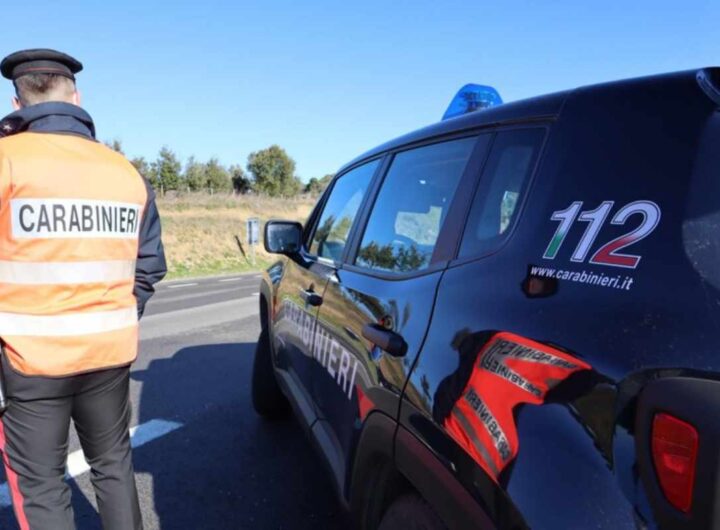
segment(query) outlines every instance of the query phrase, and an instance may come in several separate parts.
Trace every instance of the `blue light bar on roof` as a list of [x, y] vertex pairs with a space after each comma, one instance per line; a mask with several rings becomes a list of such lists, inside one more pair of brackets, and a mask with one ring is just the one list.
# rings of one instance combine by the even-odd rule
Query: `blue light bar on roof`
[[473, 84], [467, 84], [461, 88], [451, 102], [448, 108], [441, 119], [444, 120], [468, 113], [502, 104], [503, 102], [497, 90], [492, 87], [488, 86]]

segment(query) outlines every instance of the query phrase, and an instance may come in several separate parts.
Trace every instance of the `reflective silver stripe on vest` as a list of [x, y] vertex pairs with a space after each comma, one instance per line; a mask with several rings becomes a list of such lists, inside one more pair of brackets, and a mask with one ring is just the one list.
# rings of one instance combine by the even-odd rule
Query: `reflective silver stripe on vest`
[[73, 313], [49, 316], [45, 315], [27, 315], [14, 313], [0, 312], [0, 335], [7, 336], [32, 336], [36, 337], [57, 336], [76, 336], [107, 332], [127, 328], [137, 324], [137, 308], [134, 306], [117, 310], [81, 313]]
[[464, 414], [457, 406], [452, 410], [452, 414], [461, 425], [465, 433], [468, 437], [475, 448], [496, 478], [499, 474], [499, 471], [496, 465], [484, 444], [482, 443], [467, 417]]
[[100, 283], [134, 279], [136, 262], [132, 260], [115, 260], [111, 261], [57, 262], [34, 262], [0, 261], [0, 283], [33, 285], [50, 284], [71, 284]]

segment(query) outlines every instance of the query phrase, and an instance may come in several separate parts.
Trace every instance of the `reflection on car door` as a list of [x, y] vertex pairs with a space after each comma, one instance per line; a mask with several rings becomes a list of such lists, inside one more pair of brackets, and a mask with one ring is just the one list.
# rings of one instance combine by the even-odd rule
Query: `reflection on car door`
[[483, 158], [487, 140], [479, 141], [477, 135], [403, 151], [395, 155], [380, 188], [364, 229], [355, 238], [356, 256], [347, 256], [348, 263], [330, 277], [319, 314], [314, 353], [318, 375], [313, 378], [313, 397], [318, 408], [319, 419], [312, 430], [323, 446], [341, 490], [349, 485], [342, 482], [363, 422], [370, 410], [377, 409], [394, 417], [398, 410], [398, 399], [415, 355], [419, 350], [430, 319], [435, 293], [444, 265], [437, 252], [438, 237], [464, 171], [478, 165]]
[[278, 288], [276, 306], [277, 312], [273, 320], [274, 348], [278, 373], [285, 383], [285, 387], [293, 394], [300, 413], [309, 426], [314, 420], [315, 413], [311, 397], [311, 383], [314, 370], [312, 352], [316, 319], [328, 279], [335, 271], [336, 263], [340, 261], [352, 226], [379, 162], [373, 161], [347, 172], [336, 180], [326, 199], [312, 231], [299, 255], [287, 259], [283, 276]]

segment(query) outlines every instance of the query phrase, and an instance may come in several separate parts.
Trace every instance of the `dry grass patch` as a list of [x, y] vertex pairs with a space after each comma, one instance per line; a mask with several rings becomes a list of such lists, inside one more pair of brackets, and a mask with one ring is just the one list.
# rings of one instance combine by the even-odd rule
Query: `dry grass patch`
[[283, 199], [260, 196], [245, 196], [193, 194], [179, 196], [158, 198], [158, 204], [163, 226], [163, 240], [168, 261], [169, 277], [199, 276], [256, 270], [268, 264], [271, 258], [260, 245], [256, 246], [257, 254], [257, 265], [253, 266], [241, 253], [234, 237], [239, 237], [247, 253], [246, 219], [258, 216], [262, 225], [269, 219], [279, 218], [297, 220], [303, 222], [309, 214], [316, 201], [315, 197], [303, 197]]

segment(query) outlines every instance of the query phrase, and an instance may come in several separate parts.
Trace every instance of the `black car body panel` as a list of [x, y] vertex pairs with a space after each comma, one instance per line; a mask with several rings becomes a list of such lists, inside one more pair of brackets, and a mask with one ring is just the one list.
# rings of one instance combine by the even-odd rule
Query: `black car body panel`
[[[720, 97], [718, 69], [704, 69], [600, 85], [505, 105], [442, 122], [380, 146], [345, 166], [335, 181], [372, 158], [381, 160], [349, 230], [341, 258], [333, 263], [304, 254], [277, 262], [262, 289], [275, 339], [276, 363], [280, 379], [297, 378], [313, 412], [303, 414], [331, 465], [340, 495], [358, 511], [382, 509], [353, 498], [367, 499], [360, 486], [388, 473], [387, 463], [454, 528], [467, 528], [469, 512], [478, 528], [559, 528], [710, 527], [718, 522], [719, 403], [715, 393], [720, 378]], [[451, 196], [428, 206], [443, 211], [432, 253], [418, 270], [400, 272], [364, 265], [360, 259], [373, 210], [402, 152], [461, 138], [477, 139]], [[693, 424], [701, 438], [692, 506], [686, 514], [669, 504], [658, 483], [649, 444], [651, 418], [658, 411], [666, 411]], [[382, 414], [383, 432], [395, 424], [394, 446], [386, 449], [375, 477], [363, 439], [387, 445], [387, 437], [362, 435], [375, 413]], [[393, 333], [406, 341], [406, 354], [395, 358], [362, 336], [365, 324]], [[323, 298], [318, 312], [296, 298], [312, 269]], [[283, 314], [292, 300], [298, 306], [291, 320], [307, 321], [306, 340], [298, 339]], [[308, 239], [335, 184], [331, 185], [307, 225]], [[299, 391], [283, 385], [293, 401]], [[337, 375], [346, 357], [346, 377]], [[493, 183], [507, 179], [507, 190]], [[328, 371], [327, 354], [336, 358]]]
[[510, 103], [457, 117], [431, 125], [397, 138], [375, 148], [358, 157], [341, 168], [337, 174], [341, 174], [349, 168], [370, 158], [400, 149], [405, 149], [410, 145], [432, 141], [437, 138], [456, 135], [465, 131], [524, 123], [540, 120], [552, 119], [558, 115], [570, 91], [565, 91]]

